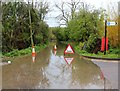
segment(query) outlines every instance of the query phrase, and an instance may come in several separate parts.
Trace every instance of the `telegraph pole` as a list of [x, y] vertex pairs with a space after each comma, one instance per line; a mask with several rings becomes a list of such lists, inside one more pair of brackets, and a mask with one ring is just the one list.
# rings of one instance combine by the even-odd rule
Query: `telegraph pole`
[[[29, 0], [28, 0], [29, 10], [29, 22], [30, 34], [31, 41], [31, 45], [34, 46], [33, 39], [33, 33], [31, 23], [31, 15], [30, 8], [30, 4]], [[33, 0], [32, 1], [32, 6], [33, 6]], [[33, 8], [33, 7], [32, 7], [32, 8]]]
[[120, 46], [120, 36], [119, 38], [120, 34], [120, 0], [118, 3], [118, 38], [119, 48]]

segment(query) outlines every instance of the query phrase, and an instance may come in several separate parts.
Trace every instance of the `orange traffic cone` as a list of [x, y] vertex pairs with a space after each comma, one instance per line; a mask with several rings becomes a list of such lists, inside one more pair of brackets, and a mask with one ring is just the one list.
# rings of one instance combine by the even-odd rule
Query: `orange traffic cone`
[[35, 62], [35, 56], [32, 56], [32, 61]]
[[35, 57], [36, 55], [34, 46], [32, 46], [32, 61], [34, 62], [35, 61]]
[[54, 49], [55, 50], [57, 50], [57, 46], [55, 44]]

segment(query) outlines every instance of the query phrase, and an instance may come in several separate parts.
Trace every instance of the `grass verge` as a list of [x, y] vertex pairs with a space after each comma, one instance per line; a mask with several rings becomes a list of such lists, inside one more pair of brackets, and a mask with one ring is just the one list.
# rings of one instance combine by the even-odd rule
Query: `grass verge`
[[79, 46], [75, 43], [71, 42], [62, 41], [61, 43], [65, 44], [69, 44], [73, 45], [74, 48], [76, 52], [77, 53], [84, 56], [87, 56], [101, 58], [120, 58], [120, 48], [113, 48], [112, 50], [112, 48], [107, 51], [105, 56], [104, 53], [105, 52], [100, 52], [100, 50], [97, 54], [91, 53], [86, 52], [88, 51], [82, 50], [81, 50]]
[[[9, 57], [22, 56], [22, 55], [31, 54], [32, 52], [32, 47], [28, 47], [28, 48], [20, 50], [18, 50], [16, 49], [12, 51], [3, 55], [4, 56]], [[35, 47], [35, 51], [38, 52], [42, 49], [46, 47], [48, 45], [38, 45], [36, 46]]]
[[105, 56], [103, 52], [98, 52], [97, 54], [91, 53], [86, 52], [85, 50], [81, 50], [78, 45], [77, 47], [76, 45], [75, 50], [75, 51], [81, 55], [86, 56], [94, 57], [103, 58], [120, 58], [119, 56], [120, 52], [120, 48], [109, 49], [106, 53], [106, 54]]

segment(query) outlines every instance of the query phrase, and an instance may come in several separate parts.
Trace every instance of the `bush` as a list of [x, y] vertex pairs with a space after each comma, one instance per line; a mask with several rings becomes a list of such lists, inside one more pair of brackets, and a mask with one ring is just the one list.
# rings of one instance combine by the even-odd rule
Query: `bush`
[[53, 35], [54, 34], [58, 41], [67, 41], [69, 39], [67, 37], [65, 28], [61, 28], [57, 27], [58, 28], [54, 28], [52, 31]]
[[112, 49], [109, 49], [109, 52], [113, 54], [120, 54], [120, 48], [116, 48]]
[[101, 41], [100, 39], [99, 39], [97, 34], [91, 34], [89, 37], [88, 41], [86, 41], [84, 49], [88, 52], [91, 53], [96, 53], [94, 54], [98, 53], [99, 49], [100, 51]]
[[80, 42], [79, 44], [79, 48], [82, 50], [84, 46], [84, 42]]

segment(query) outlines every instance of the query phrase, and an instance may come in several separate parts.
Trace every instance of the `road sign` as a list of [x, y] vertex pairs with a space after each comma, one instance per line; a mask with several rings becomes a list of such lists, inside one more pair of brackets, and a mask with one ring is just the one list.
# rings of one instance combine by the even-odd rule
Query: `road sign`
[[69, 43], [68, 45], [64, 52], [66, 54], [73, 54], [74, 52], [74, 51], [71, 45]]
[[107, 22], [107, 26], [113, 26], [117, 25], [117, 22]]
[[67, 64], [71, 65], [71, 64], [74, 59], [75, 58], [64, 58], [67, 63]]

